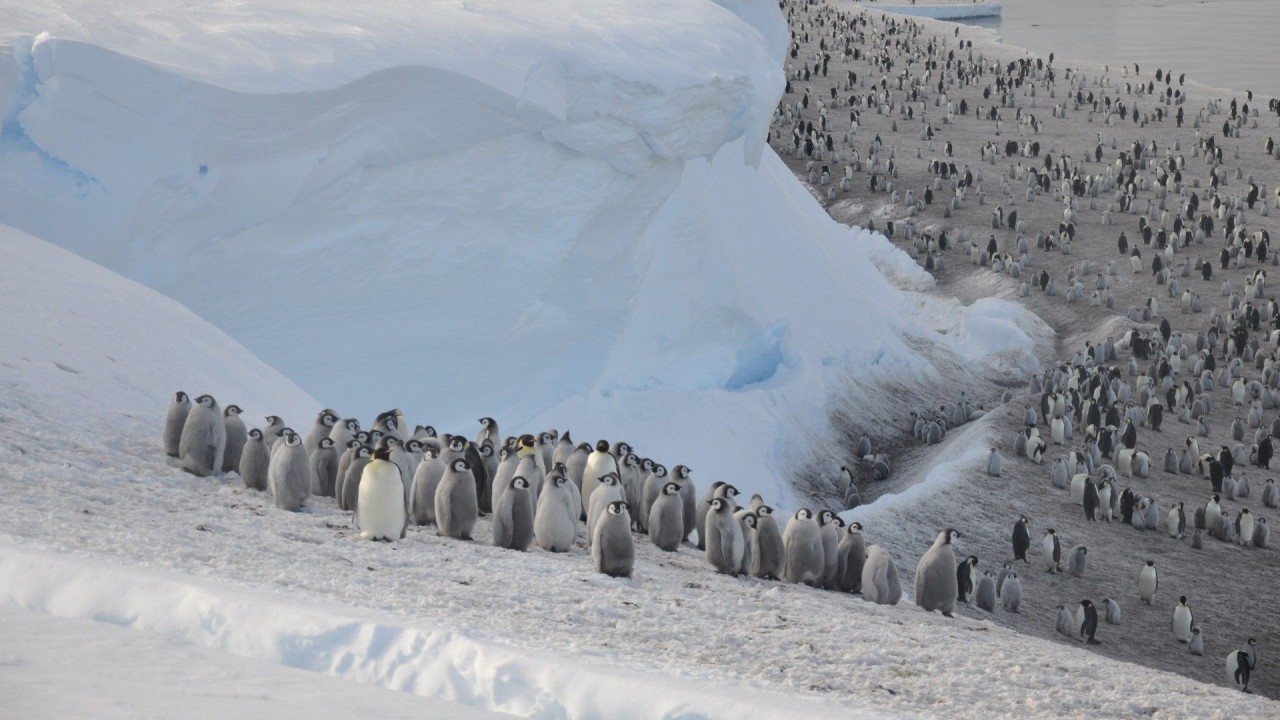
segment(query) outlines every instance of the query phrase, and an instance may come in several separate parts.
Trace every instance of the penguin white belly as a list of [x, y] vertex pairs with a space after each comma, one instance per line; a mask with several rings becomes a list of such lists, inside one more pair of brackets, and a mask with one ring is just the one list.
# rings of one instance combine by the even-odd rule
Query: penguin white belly
[[1062, 445], [1065, 440], [1065, 426], [1062, 418], [1054, 418], [1051, 424], [1051, 436], [1052, 440], [1055, 445]]
[[357, 509], [357, 519], [362, 539], [394, 541], [400, 538], [406, 522], [406, 510], [404, 500], [404, 487], [400, 477], [400, 470], [396, 464], [384, 461], [376, 461], [367, 465], [360, 479]]
[[1072, 479], [1070, 487], [1070, 498], [1072, 503], [1079, 505], [1083, 505], [1086, 482], [1089, 476], [1086, 474], [1077, 474]]
[[1189, 609], [1184, 605], [1180, 605], [1174, 609], [1173, 624], [1173, 633], [1176, 639], [1180, 642], [1189, 642], [1192, 635], [1191, 631], [1192, 615]]

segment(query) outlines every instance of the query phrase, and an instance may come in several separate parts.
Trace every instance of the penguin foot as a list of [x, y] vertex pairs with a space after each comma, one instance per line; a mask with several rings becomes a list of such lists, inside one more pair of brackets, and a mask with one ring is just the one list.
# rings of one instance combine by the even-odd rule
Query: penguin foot
[[1101, 643], [1102, 642], [1098, 641], [1093, 638], [1089, 638], [1087, 641], [1087, 644], [1092, 645], [1100, 645]]
[[951, 618], [953, 617], [952, 613], [948, 612], [943, 612], [942, 614], [944, 617]]

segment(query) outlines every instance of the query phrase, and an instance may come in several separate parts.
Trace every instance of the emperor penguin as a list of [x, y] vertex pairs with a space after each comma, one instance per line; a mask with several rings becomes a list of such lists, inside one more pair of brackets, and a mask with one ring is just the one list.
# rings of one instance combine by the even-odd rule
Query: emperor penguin
[[313, 425], [305, 437], [303, 444], [309, 457], [316, 451], [322, 438], [329, 436], [335, 424], [339, 419], [336, 413], [330, 409], [324, 409], [319, 412]]
[[265, 417], [267, 424], [263, 429], [263, 437], [269, 451], [278, 443], [286, 426], [285, 422], [278, 416], [270, 415]]
[[[642, 501], [642, 478], [640, 474], [641, 459], [633, 452], [629, 452], [620, 460], [620, 478], [628, 508], [640, 510]], [[633, 519], [639, 527], [636, 529], [643, 530], [643, 523], [647, 521], [647, 517], [641, 518], [638, 511]]]
[[1016, 573], [1010, 572], [1006, 578], [1004, 583], [998, 588], [1000, 601], [1005, 611], [1010, 612], [1019, 612], [1020, 605], [1022, 598], [1022, 587], [1020, 579]]
[[1179, 501], [1172, 507], [1167, 515], [1166, 520], [1167, 531], [1170, 536], [1179, 539], [1185, 536], [1186, 520], [1183, 502]]
[[[979, 559], [975, 556], [969, 556], [965, 559], [960, 561], [956, 567], [957, 589], [957, 602], [968, 603], [973, 594], [977, 573], [976, 569]], [[1002, 571], [1001, 576], [997, 580], [997, 594], [1000, 581], [1007, 575], [1007, 569]]]
[[326, 436], [321, 438], [314, 453], [310, 457], [313, 484], [312, 489], [312, 494], [323, 497], [334, 497], [339, 456], [330, 437]]
[[686, 465], [675, 465], [669, 476], [671, 481], [677, 483], [680, 487], [682, 505], [684, 532], [684, 538], [688, 539], [695, 529], [697, 514], [697, 493], [695, 484], [691, 476], [691, 471]]
[[496, 447], [500, 446], [501, 442], [501, 437], [498, 424], [496, 420], [490, 417], [482, 417], [478, 421], [482, 426], [475, 439], [474, 444], [478, 446], [482, 444], [485, 439], [489, 440]]
[[987, 461], [986, 472], [989, 477], [1000, 477], [1001, 473], [1001, 457], [997, 449], [992, 447], [989, 452]]
[[590, 445], [584, 442], [577, 445], [566, 462], [566, 475], [579, 493], [579, 506], [586, 507], [582, 502], [582, 490], [584, 477], [588, 460], [593, 451]]
[[1140, 573], [1138, 584], [1140, 598], [1150, 606], [1158, 589], [1158, 575], [1154, 561], [1148, 560]]
[[1076, 624], [1079, 628], [1079, 637], [1084, 638], [1087, 644], [1093, 645], [1102, 644], [1095, 639], [1097, 629], [1098, 621], [1096, 608], [1090, 600], [1083, 600], [1077, 613]]
[[191, 403], [188, 395], [183, 391], [177, 391], [171, 400], [166, 412], [166, 416], [163, 434], [163, 446], [167, 455], [176, 458], [180, 456], [179, 449], [180, 441], [186, 419], [191, 408]]
[[1061, 561], [1061, 544], [1053, 529], [1047, 529], [1042, 542], [1042, 559], [1049, 573], [1062, 572]]
[[338, 504], [340, 509], [346, 511], [355, 511], [358, 505], [359, 487], [364, 467], [372, 460], [373, 450], [367, 446], [358, 446], [355, 451], [344, 476], [340, 481], [341, 492], [338, 496]]
[[185, 420], [179, 442], [178, 452], [182, 469], [196, 476], [205, 477], [221, 472], [226, 444], [226, 430], [221, 411], [215, 399], [207, 394], [196, 398], [189, 411]]
[[1082, 577], [1086, 569], [1087, 549], [1084, 545], [1076, 545], [1071, 550], [1068, 556], [1068, 573], [1074, 577]]
[[1186, 596], [1181, 596], [1179, 600], [1179, 604], [1175, 607], [1171, 624], [1171, 630], [1176, 640], [1183, 643], [1188, 643], [1192, 638], [1192, 628], [1194, 624], [1194, 620], [1193, 615], [1188, 605]]
[[595, 450], [589, 454], [583, 471], [581, 487], [582, 502], [583, 508], [591, 508], [590, 498], [600, 483], [600, 478], [611, 473], [620, 478], [617, 459], [610, 453], [610, 447], [608, 442], [602, 439], [597, 442]]
[[403, 412], [399, 409], [393, 409], [381, 414], [376, 418], [372, 429], [380, 431], [386, 435], [394, 435], [402, 444], [409, 439], [408, 429]]
[[881, 547], [873, 544], [867, 548], [866, 561], [863, 566], [862, 581], [862, 594], [865, 599], [876, 604], [887, 605], [896, 605], [901, 598], [901, 588], [896, 567], [891, 555]]
[[674, 482], [667, 482], [662, 488], [661, 492], [651, 505], [648, 523], [648, 535], [655, 546], [664, 551], [671, 552], [677, 551], [679, 546], [685, 535], [683, 523], [683, 505], [679, 485]]
[[1247, 508], [1243, 508], [1238, 513], [1234, 522], [1237, 541], [1241, 546], [1249, 547], [1254, 544], [1254, 539], [1256, 524], [1254, 517]]
[[1204, 650], [1204, 641], [1202, 631], [1199, 625], [1192, 628], [1192, 638], [1188, 644], [1189, 654], [1197, 656], [1203, 656]]
[[741, 508], [734, 513], [735, 518], [740, 524], [744, 540], [743, 553], [741, 564], [741, 574], [755, 577], [759, 571], [759, 541], [757, 529], [758, 516], [751, 510], [747, 508]]
[[976, 588], [974, 592], [974, 604], [980, 609], [990, 612], [994, 612], [996, 601], [996, 583], [994, 575], [989, 571], [984, 571], [983, 576], [978, 580]]
[[243, 449], [247, 440], [247, 432], [245, 424], [240, 417], [242, 411], [239, 406], [232, 404], [226, 407], [223, 412], [223, 420], [226, 437], [226, 443], [221, 470], [225, 473], [238, 470]]
[[812, 510], [801, 507], [793, 516], [786, 526], [783, 533], [785, 556], [783, 579], [789, 583], [804, 583], [812, 585], [818, 584], [822, 580], [825, 560], [820, 527], [814, 517]]
[[960, 533], [952, 528], [946, 528], [940, 532], [932, 546], [922, 557], [918, 564], [914, 584], [916, 604], [928, 612], [939, 610], [945, 617], [951, 617], [957, 600], [957, 578], [955, 570], [957, 565], [952, 542], [960, 537]]
[[550, 467], [554, 467], [558, 463], [562, 463], [567, 464], [575, 449], [575, 445], [571, 437], [570, 432], [566, 430], [559, 438], [552, 453], [552, 459]]
[[311, 484], [311, 470], [308, 457], [300, 436], [287, 427], [282, 434], [281, 443], [272, 451], [268, 472], [268, 481], [276, 507], [293, 512], [299, 511], [310, 494]]
[[759, 546], [759, 572], [756, 576], [763, 579], [778, 580], [782, 578], [786, 555], [785, 545], [782, 533], [773, 514], [772, 506], [760, 505], [753, 510], [757, 516], [757, 535]]
[[405, 537], [408, 521], [407, 509], [404, 503], [402, 469], [392, 461], [390, 449], [384, 446], [375, 450], [372, 459], [364, 467], [358, 484], [359, 493], [355, 514], [356, 523], [362, 539], [386, 542], [392, 542]]
[[694, 528], [698, 534], [697, 547], [701, 550], [705, 550], [705, 524], [706, 516], [710, 509], [710, 503], [717, 495], [720, 488], [726, 484], [722, 481], [715, 481], [708, 487], [697, 508], [694, 518]]
[[615, 577], [630, 577], [633, 571], [635, 550], [633, 538], [631, 534], [631, 520], [624, 501], [618, 500], [609, 503], [602, 517], [596, 525], [592, 539], [592, 555], [595, 567], [598, 572]]
[[[643, 483], [641, 503], [641, 512], [645, 520], [646, 531], [653, 506], [667, 485], [667, 469], [660, 464], [651, 463], [651, 468]], [[676, 500], [682, 500], [679, 496], [679, 485], [677, 484]], [[681, 525], [683, 530], [683, 521]]]
[[822, 587], [829, 589], [834, 588], [838, 569], [838, 549], [843, 523], [836, 515], [829, 510], [821, 510], [818, 519], [822, 540], [824, 559], [824, 569], [822, 581]]
[[734, 516], [736, 507], [729, 499], [718, 497], [711, 501], [705, 527], [707, 533], [705, 554], [708, 561], [718, 573], [736, 576], [741, 572], [744, 547], [744, 540], [740, 523]]
[[1274, 479], [1268, 479], [1263, 489], [1261, 498], [1263, 503], [1266, 507], [1274, 509], [1280, 506], [1280, 491]]
[[563, 474], [555, 471], [547, 478], [543, 491], [538, 497], [534, 521], [534, 537], [539, 547], [550, 552], [568, 552], [572, 547], [577, 534], [579, 513], [574, 498], [580, 499], [580, 490]]
[[607, 510], [609, 505], [614, 502], [625, 502], [625, 496], [617, 474], [610, 472], [598, 479], [598, 487], [591, 495], [591, 501], [587, 511], [587, 535], [588, 539], [594, 538], [596, 525]]
[[861, 586], [862, 570], [866, 557], [866, 550], [865, 541], [862, 534], [862, 525], [857, 522], [850, 522], [841, 538], [838, 548], [839, 565], [836, 589], [843, 592], [852, 593], [861, 593]]
[[1122, 617], [1121, 609], [1117, 602], [1111, 598], [1104, 599], [1105, 623], [1120, 625]]
[[456, 458], [450, 463], [437, 487], [434, 500], [436, 520], [439, 535], [464, 540], [471, 540], [473, 529], [479, 514], [478, 500], [474, 476], [468, 463], [464, 458]]
[[[491, 479], [490, 499], [492, 504], [498, 503], [509, 484], [511, 479], [518, 474], [518, 470], [523, 460], [517, 451], [504, 447], [499, 452], [499, 460], [496, 470]], [[526, 470], [531, 467], [531, 463], [525, 463]]]
[[270, 459], [268, 451], [263, 439], [262, 431], [254, 427], [248, 433], [248, 439], [242, 451], [238, 471], [247, 488], [262, 491], [267, 489], [268, 472]]
[[1021, 516], [1015, 524], [1012, 535], [1012, 542], [1015, 560], [1021, 560], [1025, 563], [1030, 563], [1026, 556], [1030, 546], [1029, 525], [1029, 519], [1025, 516]]
[[1253, 533], [1253, 542], [1256, 547], [1264, 549], [1268, 547], [1269, 533], [1269, 528], [1266, 518], [1259, 517], [1256, 521]]
[[1085, 482], [1085, 486], [1082, 501], [1085, 517], [1089, 521], [1094, 521], [1096, 517], [1100, 504], [1099, 494], [1096, 486], [1091, 478], [1086, 477]]
[[446, 471], [446, 465], [435, 449], [427, 448], [424, 452], [423, 460], [419, 463], [413, 477], [410, 495], [409, 511], [414, 523], [420, 526], [435, 523], [435, 500], [436, 490]]
[[516, 476], [493, 510], [492, 527], [492, 546], [521, 551], [526, 551], [534, 538], [534, 510], [529, 481], [521, 476]]
[[1255, 638], [1249, 638], [1244, 649], [1231, 652], [1226, 659], [1227, 680], [1232, 686], [1246, 693], [1250, 692], [1248, 687], [1251, 673], [1256, 667], [1256, 642]]
[[1075, 621], [1072, 614], [1065, 605], [1059, 605], [1056, 623], [1056, 631], [1070, 639], [1075, 639]]
[[334, 447], [340, 451], [340, 452], [346, 448], [348, 443], [360, 430], [359, 421], [353, 418], [347, 418], [336, 423], [331, 430], [329, 436], [334, 442]]

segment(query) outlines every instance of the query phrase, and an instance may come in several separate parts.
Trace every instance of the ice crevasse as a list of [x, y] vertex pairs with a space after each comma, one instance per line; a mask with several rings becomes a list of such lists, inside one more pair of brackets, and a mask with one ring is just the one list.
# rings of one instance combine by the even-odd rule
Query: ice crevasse
[[350, 3], [272, 0], [244, 7], [169, 0], [138, 7], [75, 1], [9, 9], [0, 86], [9, 97], [0, 138], [0, 221], [74, 251], [176, 299], [216, 325], [327, 405], [364, 417], [396, 405], [415, 421], [470, 435], [480, 415], [499, 417], [506, 429], [570, 428], [578, 440], [626, 439], [642, 453], [765, 493], [788, 492], [787, 474], [797, 463], [824, 457], [831, 402], [862, 396], [876, 412], [874, 388], [885, 382], [934, 375], [933, 352], [948, 353], [979, 369], [998, 356], [1003, 370], [1033, 371], [1035, 321], [997, 300], [967, 309], [919, 294], [932, 280], [881, 236], [834, 223], [765, 143], [772, 113], [783, 90], [788, 28], [769, 0], [561, 0], [512, 4], [493, 0]]

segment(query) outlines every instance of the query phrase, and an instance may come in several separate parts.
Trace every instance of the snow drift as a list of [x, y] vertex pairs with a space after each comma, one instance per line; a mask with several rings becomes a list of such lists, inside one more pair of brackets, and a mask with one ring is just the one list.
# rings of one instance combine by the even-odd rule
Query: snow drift
[[1026, 315], [993, 333], [991, 307], [975, 325], [964, 308], [931, 305], [889, 283], [884, 273], [923, 287], [931, 280], [879, 236], [834, 224], [764, 142], [781, 89], [788, 30], [769, 0], [545, 2], [307, 3], [305, 12], [283, 0], [241, 8], [172, 0], [136, 12], [83, 2], [9, 9], [12, 56], [0, 69], [10, 99], [0, 135], [0, 220], [81, 254], [186, 304], [329, 405], [350, 416], [402, 406], [411, 420], [470, 434], [477, 416], [494, 415], [508, 428], [569, 427], [580, 438], [625, 438], [645, 454], [715, 471], [703, 478], [734, 477], [745, 487], [787, 497], [786, 471], [814, 453], [799, 437], [824, 434], [831, 397], [862, 397], [881, 380], [938, 376], [928, 358], [938, 344], [975, 366], [985, 365], [985, 338], [999, 336], [1001, 371], [1034, 369]]

